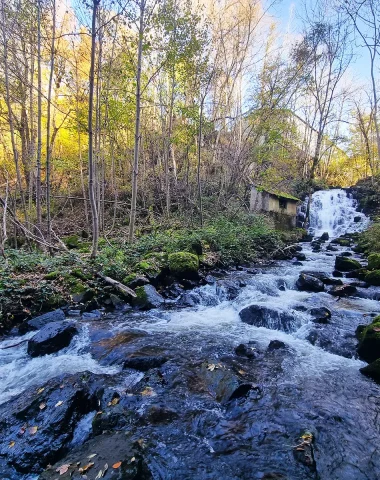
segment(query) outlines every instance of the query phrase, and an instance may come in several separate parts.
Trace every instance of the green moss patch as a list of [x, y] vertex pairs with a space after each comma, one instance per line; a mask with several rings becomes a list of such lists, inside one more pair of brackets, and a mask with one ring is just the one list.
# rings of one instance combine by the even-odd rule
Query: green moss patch
[[168, 261], [170, 272], [174, 275], [179, 278], [192, 278], [196, 276], [198, 272], [199, 266], [199, 262], [198, 257], [194, 254], [187, 252], [178, 252], [169, 254]]

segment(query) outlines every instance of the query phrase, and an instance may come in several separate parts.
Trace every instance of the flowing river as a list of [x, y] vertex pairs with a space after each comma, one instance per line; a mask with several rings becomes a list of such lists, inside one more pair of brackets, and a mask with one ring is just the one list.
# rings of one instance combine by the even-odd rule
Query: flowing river
[[[370, 316], [379, 313], [379, 289], [358, 287], [356, 296], [338, 299], [325, 291], [317, 293], [299, 291], [295, 285], [301, 271], [322, 272], [331, 278], [336, 254], [352, 249], [337, 246], [338, 251], [313, 252], [310, 243], [302, 243], [302, 252], [307, 256], [305, 261], [284, 261], [253, 271], [230, 271], [223, 282], [198, 288], [189, 294], [199, 303], [192, 307], [179, 309], [176, 305], [148, 312], [117, 312], [100, 320], [80, 321], [80, 333], [67, 348], [56, 354], [29, 359], [25, 345], [0, 351], [0, 402], [4, 411], [7, 401], [32, 387], [37, 388], [56, 376], [87, 371], [98, 375], [107, 387], [131, 398], [138, 392], [151, 392], [141, 397], [138, 404], [127, 407], [140, 419], [137, 423], [131, 420], [128, 428], [138, 437], [146, 439], [145, 461], [152, 477], [135, 477], [168, 480], [188, 479], [203, 480], [274, 479], [375, 480], [380, 478], [379, 433], [380, 387], [358, 371], [365, 363], [355, 357], [357, 325], [370, 322]], [[311, 210], [311, 230], [317, 237], [327, 231], [331, 239], [342, 234], [360, 231], [368, 226], [368, 219], [356, 210], [356, 203], [344, 190], [319, 191], [314, 195]], [[122, 367], [122, 360], [133, 350], [167, 356], [168, 361], [159, 368], [145, 373]], [[262, 306], [267, 312], [261, 327], [243, 323], [238, 312], [250, 305]], [[76, 427], [71, 450], [92, 435], [91, 422], [97, 412], [91, 411]], [[296, 446], [305, 432], [311, 432], [313, 443], [311, 459], [299, 458]], [[330, 324], [320, 325], [313, 322], [309, 310], [316, 307], [327, 307], [332, 313]], [[173, 413], [169, 421], [153, 422], [146, 412], [157, 404]], [[8, 338], [0, 343], [2, 348], [33, 336], [30, 332], [24, 337]], [[231, 296], [227, 282], [237, 282], [240, 287], [237, 294]], [[243, 343], [251, 354], [236, 355], [235, 348]], [[238, 385], [250, 385], [245, 395], [235, 394]], [[36, 478], [25, 472], [3, 478]], [[356, 281], [346, 278], [345, 283]]]

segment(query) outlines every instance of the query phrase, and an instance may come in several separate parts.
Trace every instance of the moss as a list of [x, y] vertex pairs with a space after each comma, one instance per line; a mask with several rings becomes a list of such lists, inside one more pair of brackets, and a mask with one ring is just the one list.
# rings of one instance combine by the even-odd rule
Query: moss
[[199, 266], [199, 261], [197, 256], [191, 253], [187, 252], [176, 252], [178, 253], [173, 253], [168, 256], [169, 270], [170, 268], [171, 273], [178, 277], [186, 278], [195, 276], [197, 274]]
[[44, 279], [47, 280], [54, 280], [58, 278], [60, 274], [59, 272], [55, 271], [51, 272], [50, 272], [44, 276]]
[[72, 236], [65, 237], [62, 239], [66, 246], [70, 249], [74, 249], [78, 248], [79, 244], [79, 239], [78, 235], [70, 235]]
[[375, 253], [368, 255], [368, 269], [371, 270], [379, 270], [380, 268], [380, 254], [376, 253]]
[[148, 299], [147, 294], [144, 287], [142, 286], [138, 287], [137, 287], [135, 291], [136, 295], [135, 303], [138, 304], [144, 304], [146, 303]]
[[126, 286], [127, 285], [131, 282], [136, 279], [137, 275], [137, 273], [132, 273], [130, 274], [125, 277], [124, 277], [123, 282]]
[[380, 270], [374, 270], [370, 272], [365, 276], [365, 282], [371, 285], [376, 286], [380, 286]]
[[149, 276], [155, 276], [159, 274], [161, 270], [161, 268], [158, 264], [153, 261], [148, 261], [144, 260], [135, 265], [135, 268], [137, 272], [137, 273], [141, 273], [146, 275]]
[[80, 269], [78, 268], [74, 268], [76, 269], [72, 269], [71, 272], [70, 272], [73, 277], [80, 279], [84, 281], [89, 280], [91, 277], [91, 275], [87, 274]]
[[337, 256], [335, 262], [335, 269], [339, 271], [343, 271], [345, 272], [360, 269], [362, 268], [361, 264], [357, 261], [353, 259], [346, 257], [341, 256]]
[[380, 316], [378, 316], [373, 319], [372, 323], [364, 328], [360, 328], [357, 334], [359, 337], [358, 353], [360, 357], [364, 360], [368, 362], [372, 362], [380, 357]]

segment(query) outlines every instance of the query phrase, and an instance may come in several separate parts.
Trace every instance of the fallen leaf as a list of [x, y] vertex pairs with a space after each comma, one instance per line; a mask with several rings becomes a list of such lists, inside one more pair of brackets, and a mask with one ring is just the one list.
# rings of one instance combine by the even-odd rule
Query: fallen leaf
[[40, 394], [46, 389], [43, 387], [41, 388], [37, 391], [37, 394]]
[[156, 396], [156, 394], [152, 387], [147, 387], [140, 393], [144, 396]]
[[46, 403], [42, 403], [39, 405], [39, 409], [42, 410], [46, 408]]
[[112, 468], [117, 469], [120, 467], [122, 462], [118, 462], [114, 464], [113, 463]]
[[242, 375], [245, 375], [247, 373], [243, 370], [238, 370], [238, 373]]
[[79, 472], [82, 473], [84, 473], [88, 471], [94, 464], [95, 463], [91, 462], [89, 463], [82, 468], [79, 468]]
[[86, 458], [90, 459], [94, 458], [97, 454], [95, 453], [93, 454], [91, 454]]
[[130, 461], [132, 463], [136, 460], [135, 457], [132, 457]]
[[102, 478], [103, 476], [103, 470], [99, 470], [98, 474], [96, 475], [95, 480], [98, 480]]
[[55, 405], [55, 407], [58, 407], [62, 405], [63, 403], [63, 401], [58, 401]]
[[13, 448], [15, 445], [15, 441], [11, 441], [8, 446], [10, 447], [8, 448]]
[[98, 411], [96, 414], [97, 416], [102, 414], [104, 412], [102, 411]]
[[62, 475], [67, 472], [71, 464], [66, 464], [62, 465], [55, 470], [57, 471], [55, 472], [60, 473], [60, 475]]
[[38, 426], [32, 426], [34, 427], [30, 427], [29, 426], [28, 431], [31, 435], [35, 435], [36, 434], [38, 430]]
[[120, 398], [118, 397], [116, 397], [111, 400], [113, 401], [108, 402], [108, 406], [113, 406], [118, 404], [120, 400]]
[[207, 370], [211, 371], [211, 372], [215, 370], [216, 367], [215, 364], [210, 364], [209, 366], [208, 364]]

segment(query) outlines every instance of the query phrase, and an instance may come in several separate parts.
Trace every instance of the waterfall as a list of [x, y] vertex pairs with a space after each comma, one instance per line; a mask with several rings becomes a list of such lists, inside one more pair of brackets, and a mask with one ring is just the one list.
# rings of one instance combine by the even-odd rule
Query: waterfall
[[360, 232], [368, 226], [369, 220], [363, 213], [357, 211], [357, 201], [343, 189], [334, 189], [330, 190], [318, 191], [313, 194], [310, 213], [310, 232], [315, 236], [320, 236], [323, 232], [328, 232], [330, 237], [337, 237], [343, 234], [348, 233]]

